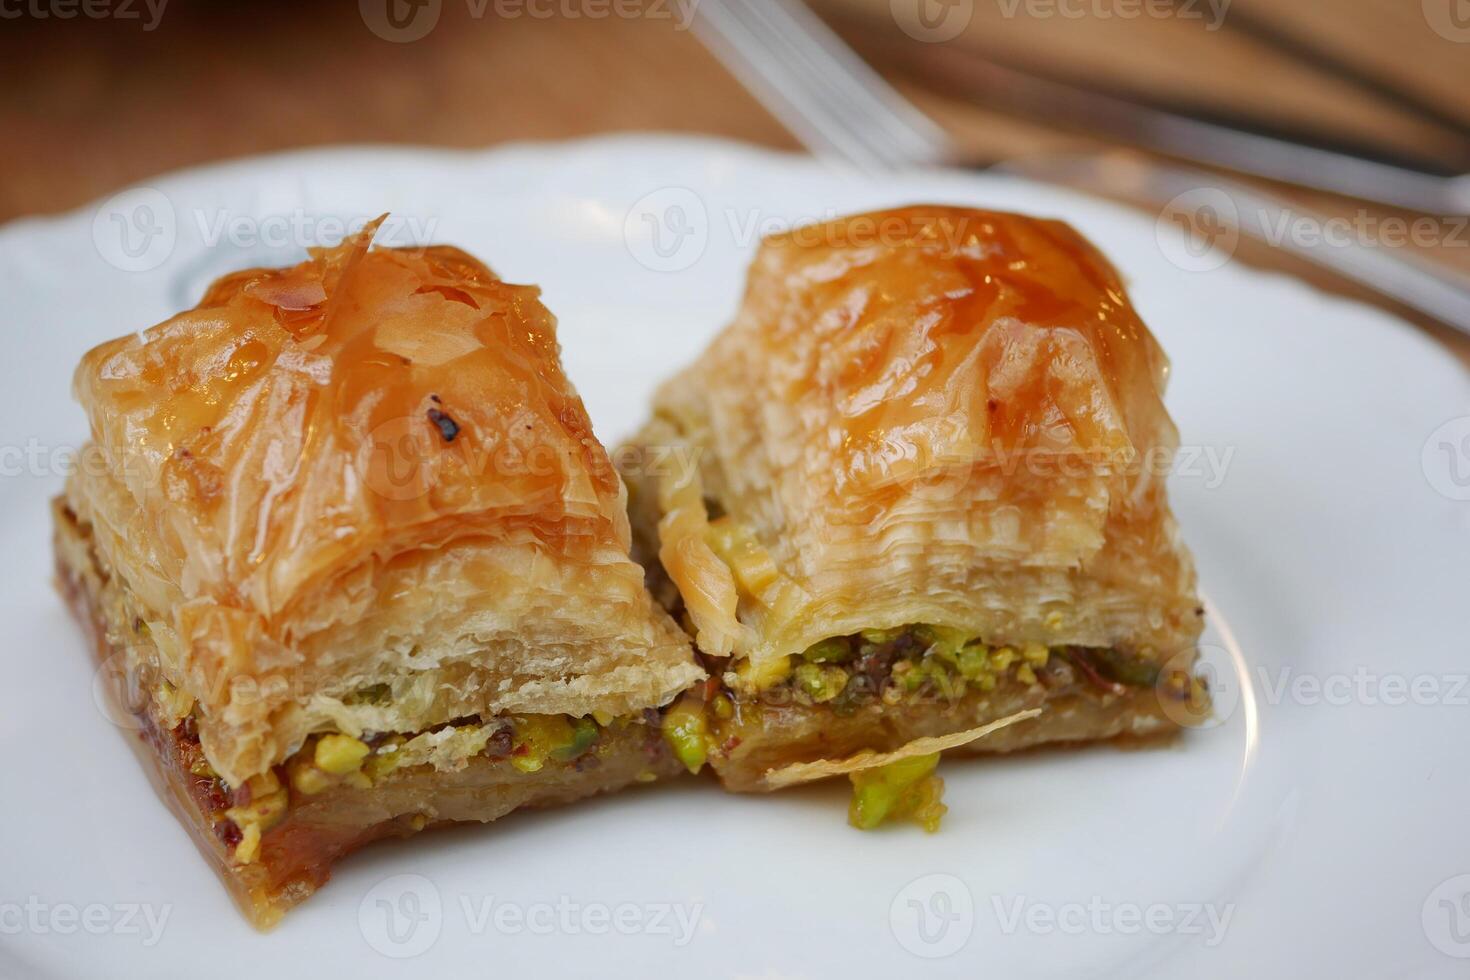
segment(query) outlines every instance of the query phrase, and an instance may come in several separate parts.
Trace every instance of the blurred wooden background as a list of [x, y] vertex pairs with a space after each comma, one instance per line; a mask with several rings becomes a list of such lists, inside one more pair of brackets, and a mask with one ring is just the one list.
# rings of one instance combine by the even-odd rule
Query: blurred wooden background
[[[413, 43], [393, 43], [372, 33], [354, 2], [167, 2], [157, 18], [144, 0], [131, 0], [132, 18], [58, 17], [64, 0], [27, 0], [25, 16], [0, 20], [0, 58], [9, 84], [0, 87], [0, 129], [8, 140], [0, 170], [0, 219], [65, 210], [157, 173], [217, 159], [327, 143], [411, 143], [475, 148], [509, 140], [563, 138], [611, 131], [660, 130], [714, 134], [794, 150], [795, 142], [702, 47], [683, 22], [687, 0], [544, 0], [445, 0], [435, 29]], [[1464, 165], [1465, 134], [1470, 132], [1470, 1], [1458, 0], [950, 0], [974, 5], [966, 31], [950, 42], [1027, 69], [1219, 112], [1236, 113]], [[1042, 151], [1103, 149], [1106, 142], [986, 108], [954, 91], [932, 91], [889, 64], [877, 65], [980, 159], [1005, 159]], [[881, 25], [898, 44], [911, 44], [896, 25], [890, 0], [826, 0], [817, 7], [839, 27]], [[1327, 289], [1362, 297], [1361, 291], [1266, 251], [1246, 250], [1243, 259], [1305, 276]], [[1448, 226], [1429, 257], [1470, 272], [1470, 232]], [[1356, 214], [1363, 204], [1292, 190], [1293, 199], [1324, 214]], [[1469, 363], [1470, 342], [1418, 320]]]

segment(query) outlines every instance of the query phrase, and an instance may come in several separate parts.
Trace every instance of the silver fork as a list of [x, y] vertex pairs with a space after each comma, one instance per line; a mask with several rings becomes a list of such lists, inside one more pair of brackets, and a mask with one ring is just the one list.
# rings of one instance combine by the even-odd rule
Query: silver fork
[[873, 170], [947, 162], [952, 150], [947, 133], [893, 88], [804, 4], [787, 0], [699, 0], [693, 26], [699, 39], [805, 146], [824, 159]]
[[[699, 39], [811, 152], [830, 162], [875, 172], [941, 164], [967, 165], [946, 133], [890, 85], [799, 0], [699, 0], [693, 26]], [[1239, 233], [1303, 259], [1470, 335], [1470, 279], [1433, 264], [1357, 241], [1315, 246], [1272, 233], [1306, 217], [1323, 227], [1323, 221], [1268, 193], [1223, 179], [1213, 173], [1134, 159], [1124, 168], [1071, 157], [1063, 161], [1010, 161], [992, 169], [1086, 188], [1102, 195], [1146, 200], [1162, 209], [1188, 190], [1213, 189], [1231, 198]]]

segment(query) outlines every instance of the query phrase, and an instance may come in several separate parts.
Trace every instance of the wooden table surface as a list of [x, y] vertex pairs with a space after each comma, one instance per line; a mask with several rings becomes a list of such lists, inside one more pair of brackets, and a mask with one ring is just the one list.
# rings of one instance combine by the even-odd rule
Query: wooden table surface
[[[374, 34], [350, 1], [234, 4], [171, 0], [155, 19], [143, 0], [127, 6], [138, 17], [62, 17], [64, 0], [34, 0], [25, 17], [0, 19], [0, 61], [9, 84], [0, 86], [0, 129], [8, 140], [0, 170], [0, 219], [69, 209], [161, 172], [213, 160], [297, 147], [348, 142], [481, 147], [511, 140], [564, 138], [615, 131], [656, 130], [710, 134], [796, 150], [795, 140], [705, 51], [680, 17], [694, 0], [526, 0], [445, 0], [434, 30], [412, 43], [393, 43]], [[1470, 119], [1470, 23], [1459, 0], [950, 0], [969, 12], [966, 29], [949, 44], [1035, 71], [1352, 139], [1465, 166]], [[894, 12], [901, 3], [945, 0], [828, 0], [818, 9], [845, 30], [855, 23], [889, 32], [879, 68], [980, 160], [1015, 159], [1046, 152], [1120, 152], [1106, 141], [985, 108], [955, 91], [932, 91], [889, 59], [899, 45], [920, 45], [900, 32]], [[1470, 231], [1454, 219], [1439, 219], [1416, 252], [1470, 273]], [[1308, 210], [1370, 227], [1394, 212], [1320, 194], [1273, 187]], [[1298, 275], [1325, 289], [1371, 301], [1367, 293], [1268, 249], [1242, 248], [1241, 260]], [[1470, 339], [1389, 305], [1469, 364]]]

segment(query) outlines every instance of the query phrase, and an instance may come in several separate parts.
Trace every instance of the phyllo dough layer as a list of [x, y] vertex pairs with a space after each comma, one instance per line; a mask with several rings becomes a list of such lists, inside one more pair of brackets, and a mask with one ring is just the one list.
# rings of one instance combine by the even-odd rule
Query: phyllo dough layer
[[[507, 284], [459, 249], [370, 250], [371, 229], [290, 269], [242, 271], [215, 282], [196, 309], [88, 352], [76, 373], [75, 390], [91, 422], [93, 445], [69, 481], [58, 515], [58, 554], [64, 582], [81, 595], [108, 653], [120, 653], [151, 694], [146, 709], [162, 738], [187, 727], [195, 767], [246, 810], [202, 813], [229, 842], [237, 867], [269, 857], [281, 813], [316, 793], [356, 791], [359, 825], [342, 840], [368, 839], [383, 820], [493, 819], [503, 803], [448, 806], [428, 777], [416, 803], [377, 800], [374, 760], [418, 739], [431, 773], [457, 772], [549, 742], [558, 751], [617, 742], [610, 734], [704, 677], [683, 634], [649, 595], [632, 560], [623, 486], [559, 363], [553, 320], [533, 287]], [[610, 786], [591, 772], [568, 777], [586, 793]], [[652, 756], [612, 784], [667, 768]], [[556, 794], [530, 789], [525, 802], [579, 795], [563, 786]], [[262, 795], [282, 802], [258, 814]]]
[[[818, 754], [836, 729], [821, 711], [800, 735], [790, 712], [812, 704], [830, 708], [862, 677], [884, 722], [858, 725], [873, 749], [936, 732], [894, 704], [925, 696], [965, 706], [958, 727], [1034, 702], [1095, 695], [1118, 705], [1084, 726], [1079, 703], [1052, 737], [1081, 738], [1166, 727], [1168, 711], [1135, 702], [1169, 661], [1188, 667], [1202, 623], [1193, 568], [1167, 504], [1164, 479], [1178, 437], [1161, 401], [1168, 361], [1132, 308], [1117, 273], [1089, 243], [1063, 223], [954, 207], [920, 206], [804, 226], [763, 241], [736, 317], [694, 364], [661, 387], [648, 425], [626, 455], [639, 544], [659, 561], [664, 591], [738, 700], [753, 701], [784, 685], [793, 700], [766, 707], [786, 719], [779, 725], [723, 724], [711, 751], [716, 763], [756, 752], [751, 739], [763, 740], [766, 764]], [[973, 745], [977, 751], [1047, 739], [1046, 714]], [[655, 468], [654, 460], [689, 460], [692, 466]], [[777, 743], [803, 747], [782, 760]], [[865, 738], [843, 734], [844, 752]]]

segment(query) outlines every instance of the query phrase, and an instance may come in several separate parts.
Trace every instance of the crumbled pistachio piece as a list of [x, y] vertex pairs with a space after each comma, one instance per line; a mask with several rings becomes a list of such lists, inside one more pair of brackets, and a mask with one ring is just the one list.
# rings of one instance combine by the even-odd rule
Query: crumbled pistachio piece
[[262, 832], [258, 824], [248, 824], [241, 830], [241, 838], [234, 848], [234, 859], [240, 864], [247, 865], [253, 862], [258, 854]]
[[832, 637], [818, 642], [807, 648], [802, 655], [805, 660], [812, 663], [833, 663], [840, 662], [850, 659], [853, 653], [852, 645], [844, 638], [838, 637]]
[[762, 691], [786, 680], [792, 675], [794, 666], [792, 657], [785, 656], [764, 661], [759, 664], [749, 659], [741, 660], [736, 666], [736, 673], [742, 687], [756, 691]]
[[1045, 666], [1049, 659], [1050, 651], [1047, 646], [1037, 643], [1030, 643], [1023, 646], [1021, 653], [1027, 664], [1033, 668]]
[[854, 791], [849, 810], [849, 823], [860, 830], [874, 829], [886, 820], [909, 817], [917, 821], [929, 832], [937, 831], [941, 819], [947, 809], [941, 801], [943, 781], [933, 773], [939, 761], [939, 752], [899, 760], [878, 768], [850, 773]]
[[364, 773], [360, 771], [355, 771], [346, 774], [342, 777], [345, 784], [352, 788], [362, 790], [371, 789], [373, 785], [372, 780]]
[[940, 664], [929, 661], [928, 678], [934, 690], [941, 698], [951, 701], [964, 694], [965, 682], [963, 678], [956, 679], [945, 667]]
[[313, 761], [317, 768], [327, 773], [341, 775], [358, 771], [371, 750], [367, 744], [352, 736], [335, 733], [330, 733], [320, 737], [315, 746]]
[[959, 653], [972, 638], [963, 631], [943, 626], [925, 625], [915, 629], [915, 635], [928, 644], [927, 653], [955, 665]]
[[990, 651], [982, 644], [972, 644], [961, 650], [956, 657], [956, 665], [962, 677], [973, 682], [991, 673]]
[[832, 700], [842, 693], [848, 681], [848, 673], [843, 668], [835, 666], [826, 666], [815, 663], [804, 663], [797, 666], [794, 673], [795, 682], [798, 688], [819, 704]]
[[241, 839], [236, 845], [234, 857], [239, 864], [249, 864], [257, 857], [262, 836], [283, 819], [289, 804], [289, 793], [272, 770], [252, 777], [246, 783], [249, 801], [229, 808], [223, 814], [241, 830]]
[[573, 743], [575, 736], [571, 721], [564, 715], [530, 715], [513, 717], [515, 746], [510, 759], [511, 764], [520, 771], [530, 773], [539, 771], [555, 751], [568, 747]]
[[1101, 668], [1101, 672], [1109, 679], [1129, 686], [1146, 688], [1155, 686], [1159, 678], [1160, 666], [1141, 653], [1126, 652], [1113, 648], [1090, 650], [1080, 655], [1089, 657]]
[[314, 795], [324, 791], [332, 785], [332, 777], [303, 758], [292, 759], [288, 767], [288, 776], [292, 788], [305, 795]]
[[553, 750], [551, 754], [560, 761], [570, 761], [579, 757], [587, 751], [596, 739], [599, 731], [598, 725], [590, 718], [577, 718], [572, 721], [572, 736], [570, 742]]
[[681, 763], [692, 773], [698, 773], [708, 758], [708, 726], [702, 703], [687, 694], [668, 710], [663, 719], [662, 732], [665, 740]]

